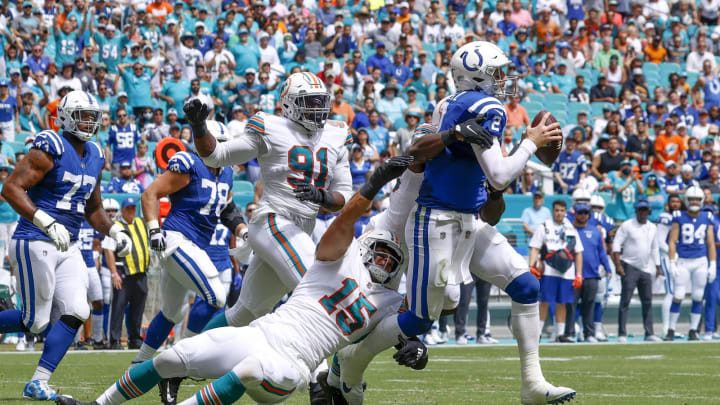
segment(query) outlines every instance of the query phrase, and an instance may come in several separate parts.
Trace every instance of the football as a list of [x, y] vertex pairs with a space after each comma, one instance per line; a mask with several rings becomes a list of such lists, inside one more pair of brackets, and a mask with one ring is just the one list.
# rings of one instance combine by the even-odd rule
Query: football
[[[563, 141], [561, 140], [551, 142], [540, 148], [535, 153], [539, 160], [548, 166], [552, 166], [562, 149]], [[547, 112], [546, 110], [542, 110], [536, 115], [531, 124], [531, 128], [540, 125], [542, 118]], [[556, 118], [551, 113], [544, 124], [548, 125], [557, 122]]]

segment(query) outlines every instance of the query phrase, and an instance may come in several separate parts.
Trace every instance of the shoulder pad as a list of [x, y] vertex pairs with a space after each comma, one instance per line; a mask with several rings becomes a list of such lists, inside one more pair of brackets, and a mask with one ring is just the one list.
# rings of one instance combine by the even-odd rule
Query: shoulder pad
[[250, 117], [246, 126], [246, 128], [249, 130], [259, 135], [264, 135], [265, 131], [265, 121], [262, 113], [257, 113]]
[[35, 138], [33, 142], [32, 147], [33, 148], [39, 149], [53, 156], [58, 157], [64, 153], [64, 146], [63, 141], [58, 134], [51, 130], [44, 130], [39, 133]]
[[99, 156], [103, 159], [105, 159], [104, 153], [102, 149], [96, 142], [92, 141], [90, 141], [86, 142], [92, 145], [91, 148], [95, 148], [97, 151]]
[[191, 172], [194, 165], [194, 160], [191, 154], [187, 152], [177, 152], [169, 161], [167, 170], [173, 172], [182, 174], [186, 174]]

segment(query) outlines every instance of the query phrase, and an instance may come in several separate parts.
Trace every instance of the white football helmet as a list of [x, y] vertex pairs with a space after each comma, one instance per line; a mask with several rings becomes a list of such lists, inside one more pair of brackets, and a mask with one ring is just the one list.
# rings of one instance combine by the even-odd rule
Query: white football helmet
[[330, 110], [330, 95], [324, 83], [316, 76], [312, 73], [308, 72], [301, 72], [293, 74], [287, 78], [283, 85], [280, 95], [280, 100], [283, 117], [293, 121], [299, 124], [309, 131], [315, 131], [324, 127], [325, 123], [329, 116]]
[[572, 199], [573, 205], [579, 203], [577, 202], [581, 202], [590, 203], [592, 198], [590, 192], [582, 188], [577, 188], [577, 189], [573, 191], [571, 198]]
[[[114, 220], [120, 210], [120, 206], [118, 202], [114, 199], [110, 198], [107, 198], [102, 200], [103, 209], [108, 213], [112, 220]], [[109, 211], [111, 211], [116, 211], [113, 213]]]
[[702, 189], [696, 186], [691, 186], [693, 187], [688, 188], [684, 196], [684, 200], [686, 207], [689, 212], [699, 212], [702, 207], [704, 198], [705, 198], [704, 193]]
[[215, 138], [217, 142], [225, 142], [230, 140], [230, 136], [229, 131], [225, 124], [221, 122], [213, 120], [207, 120], [206, 123], [207, 128], [210, 134]]
[[[398, 275], [404, 261], [404, 253], [397, 236], [390, 231], [382, 230], [371, 230], [361, 236], [358, 240], [360, 247], [360, 252], [362, 260], [374, 280], [379, 283], [384, 284], [390, 283], [394, 277]], [[385, 265], [376, 264], [375, 260], [377, 256], [383, 256], [388, 259]], [[378, 250], [379, 247], [386, 248], [390, 253]]]
[[474, 41], [459, 48], [452, 57], [450, 64], [452, 76], [458, 91], [482, 91], [489, 95], [500, 97], [511, 97], [516, 95], [518, 75], [508, 75], [505, 69], [511, 65], [511, 61], [497, 45], [486, 41]]
[[63, 98], [57, 106], [57, 120], [59, 127], [83, 141], [89, 141], [97, 132], [100, 127], [102, 116], [102, 112], [98, 103], [94, 97], [90, 93], [78, 90], [74, 90], [67, 94]]
[[[597, 195], [592, 195], [591, 199], [590, 200], [590, 207], [595, 211], [601, 213], [603, 213], [606, 207], [606, 204], [604, 200], [601, 196]], [[596, 211], [596, 208], [600, 208], [598, 209]]]

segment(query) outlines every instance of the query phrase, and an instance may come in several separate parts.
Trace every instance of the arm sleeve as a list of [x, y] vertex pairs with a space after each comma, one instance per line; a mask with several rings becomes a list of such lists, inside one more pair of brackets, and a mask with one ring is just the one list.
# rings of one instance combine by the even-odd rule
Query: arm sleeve
[[352, 196], [352, 178], [349, 165], [349, 155], [346, 147], [342, 147], [337, 163], [335, 166], [331, 183], [328, 189], [330, 191], [335, 191], [343, 195], [346, 203], [349, 201]]
[[624, 243], [625, 235], [625, 223], [623, 223], [618, 229], [614, 237], [612, 245], [612, 252], [620, 252], [621, 250], [622, 244]]
[[261, 115], [256, 114], [248, 120], [245, 133], [244, 135], [226, 142], [220, 143], [216, 143], [216, 149], [209, 155], [202, 158], [205, 164], [212, 167], [222, 167], [235, 164], [243, 164], [265, 152], [267, 147], [262, 137], [264, 133], [264, 121]]
[[526, 139], [522, 141], [514, 154], [506, 157], [503, 157], [499, 141], [495, 139], [492, 146], [488, 149], [482, 149], [476, 145], [472, 145], [474, 151], [479, 163], [486, 175], [490, 184], [496, 189], [500, 190], [504, 189], [522, 172], [531, 156], [536, 152], [537, 148], [535, 144], [530, 140]]
[[610, 272], [610, 265], [608, 259], [608, 255], [605, 248], [605, 244], [602, 237], [602, 233], [600, 236], [601, 240], [598, 244], [598, 256], [600, 263], [605, 268], [606, 272]]
[[545, 232], [544, 232], [539, 228], [546, 226], [542, 223], [536, 230], [528, 245], [532, 248], [534, 248], [541, 249], [544, 243], [544, 236]]
[[576, 231], [575, 233], [576, 243], [574, 251], [576, 252], [574, 253], [579, 253], [584, 251], [584, 246], [580, 237], [579, 236], [579, 235]]

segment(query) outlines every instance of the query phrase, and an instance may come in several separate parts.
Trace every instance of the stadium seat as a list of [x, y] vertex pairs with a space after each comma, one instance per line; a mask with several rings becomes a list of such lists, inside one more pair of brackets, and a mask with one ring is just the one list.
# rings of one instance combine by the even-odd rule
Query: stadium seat
[[644, 62], [642, 65], [642, 69], [646, 76], [650, 73], [652, 72], [659, 73], [660, 71], [659, 65], [651, 62]]
[[595, 103], [591, 103], [591, 113], [593, 117], [603, 116], [603, 109], [606, 103], [602, 102], [593, 102]]
[[662, 62], [659, 67], [660, 68], [659, 73], [661, 77], [668, 77], [670, 73], [680, 73], [682, 69], [680, 65], [676, 63]]
[[112, 177], [112, 172], [108, 171], [103, 171], [101, 180], [104, 181], [108, 182], [111, 181]]
[[233, 182], [232, 189], [233, 193], [237, 194], [248, 193], [255, 195], [254, 194], [254, 185], [250, 182], [243, 180], [234, 180]]
[[540, 104], [544, 103], [545, 99], [545, 96], [542, 94], [532, 93], [527, 94], [527, 96], [529, 100], [529, 102], [535, 102]]
[[539, 111], [543, 109], [544, 109], [544, 107], [543, 103], [535, 102], [527, 102], [522, 104], [526, 109], [529, 112], [531, 109], [535, 111]]
[[545, 102], [548, 103], [558, 103], [566, 105], [568, 101], [568, 99], [567, 95], [563, 94], [553, 93], [554, 94], [549, 94], [545, 95]]

